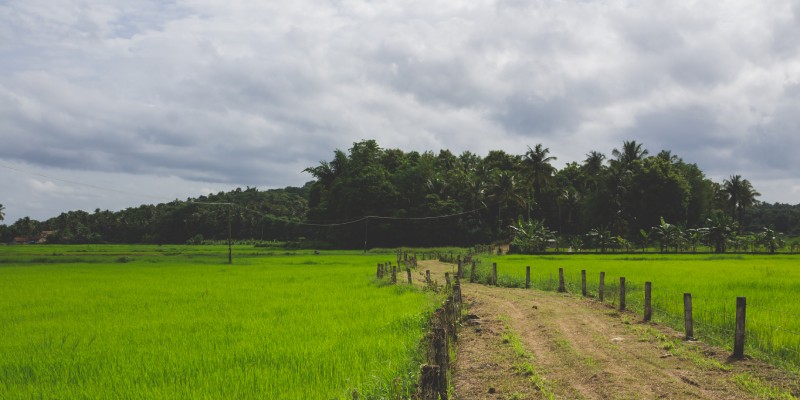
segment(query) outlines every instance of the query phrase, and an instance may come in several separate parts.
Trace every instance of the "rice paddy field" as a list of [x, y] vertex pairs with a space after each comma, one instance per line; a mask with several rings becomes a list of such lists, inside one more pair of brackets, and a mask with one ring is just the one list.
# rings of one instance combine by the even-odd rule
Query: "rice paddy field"
[[0, 246], [0, 398], [5, 399], [144, 399], [159, 398], [230, 399], [327, 399], [352, 398], [356, 390], [362, 398], [381, 398], [394, 394], [409, 397], [420, 363], [419, 349], [427, 320], [437, 301], [431, 294], [407, 287], [382, 285], [373, 278], [377, 262], [394, 261], [394, 254], [362, 254], [358, 252], [288, 253], [283, 250], [234, 247], [234, 265], [228, 265], [226, 246]]
[[659, 254], [577, 254], [573, 255], [521, 256], [515, 255], [484, 257], [477, 269], [479, 279], [488, 282], [492, 263], [497, 263], [498, 284], [502, 286], [524, 287], [526, 265], [531, 267], [532, 288], [546, 290], [556, 290], [558, 286], [558, 268], [564, 268], [567, 292], [581, 294], [581, 270], [587, 270], [587, 287], [591, 296], [597, 297], [600, 271], [605, 272], [605, 301], [615, 305], [619, 303], [619, 277], [626, 277], [626, 301], [628, 310], [643, 314], [643, 288], [646, 281], [652, 282], [653, 320], [683, 331], [683, 293], [691, 293], [694, 323], [694, 337], [732, 349], [737, 296], [747, 297], [745, 353], [769, 360], [794, 370], [800, 369], [800, 257], [791, 255], [722, 255], [700, 254], [673, 255]]

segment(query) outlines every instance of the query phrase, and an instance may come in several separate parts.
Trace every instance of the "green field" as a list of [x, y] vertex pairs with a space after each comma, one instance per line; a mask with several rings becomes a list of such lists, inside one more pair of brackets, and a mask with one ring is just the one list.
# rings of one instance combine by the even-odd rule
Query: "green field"
[[652, 281], [654, 319], [683, 331], [683, 293], [692, 293], [695, 337], [730, 348], [733, 344], [736, 297], [742, 296], [747, 298], [747, 329], [746, 352], [797, 369], [800, 365], [800, 257], [787, 255], [714, 255], [615, 254], [604, 255], [521, 256], [517, 255], [483, 257], [477, 271], [479, 279], [487, 282], [493, 261], [498, 264], [498, 281], [501, 286], [524, 287], [526, 266], [531, 266], [532, 287], [540, 289], [556, 291], [558, 284], [558, 269], [563, 267], [568, 292], [581, 294], [581, 270], [587, 270], [587, 286], [591, 296], [597, 296], [600, 272], [606, 272], [605, 300], [613, 305], [619, 302], [619, 277], [626, 277], [627, 309], [643, 314], [643, 282]]
[[430, 294], [402, 286], [383, 286], [373, 279], [376, 263], [395, 260], [393, 253], [363, 255], [356, 252], [332, 252], [318, 255], [242, 246], [234, 249], [234, 265], [228, 265], [225, 246], [56, 246], [0, 246], [0, 399], [60, 398], [85, 399], [187, 398], [198, 399], [234, 398], [307, 399], [351, 398], [355, 389], [366, 399], [392, 393], [408, 394], [416, 378], [425, 323], [436, 301]]

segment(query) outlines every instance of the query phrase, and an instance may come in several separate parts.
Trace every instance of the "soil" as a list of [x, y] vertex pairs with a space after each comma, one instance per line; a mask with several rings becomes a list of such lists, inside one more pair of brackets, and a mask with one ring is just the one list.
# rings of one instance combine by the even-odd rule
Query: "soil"
[[[800, 386], [797, 375], [756, 360], [731, 360], [726, 350], [709, 346], [699, 341], [683, 341], [682, 334], [663, 326], [641, 322], [641, 317], [631, 312], [621, 312], [606, 304], [577, 295], [470, 284], [462, 281], [463, 300], [469, 317], [464, 320], [459, 336], [453, 374], [454, 399], [532, 399], [549, 398], [568, 399], [762, 399], [736, 384], [736, 377], [746, 373], [768, 387], [780, 388], [786, 394], [800, 395]], [[454, 265], [422, 260], [415, 276], [416, 283], [424, 283], [424, 270], [430, 270], [434, 280], [444, 283], [444, 272], [454, 273]], [[509, 334], [519, 339], [524, 354], [513, 348]], [[525, 364], [532, 366], [533, 371], [524, 369]]]

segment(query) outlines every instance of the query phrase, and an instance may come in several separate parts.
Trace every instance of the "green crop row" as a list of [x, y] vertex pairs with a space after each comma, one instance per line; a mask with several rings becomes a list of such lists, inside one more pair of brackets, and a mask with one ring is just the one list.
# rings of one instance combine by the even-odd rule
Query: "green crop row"
[[373, 281], [376, 263], [393, 260], [390, 255], [363, 255], [355, 252], [284, 254], [265, 254], [253, 248], [234, 248], [234, 265], [228, 265], [226, 246], [141, 246], [30, 246], [13, 254], [3, 251], [0, 265], [0, 399], [58, 398], [85, 399], [189, 398], [196, 399], [317, 399], [352, 398], [355, 391], [363, 398], [377, 398], [392, 395], [410, 396], [419, 366], [419, 348], [434, 301], [430, 294], [404, 286], [384, 286]]

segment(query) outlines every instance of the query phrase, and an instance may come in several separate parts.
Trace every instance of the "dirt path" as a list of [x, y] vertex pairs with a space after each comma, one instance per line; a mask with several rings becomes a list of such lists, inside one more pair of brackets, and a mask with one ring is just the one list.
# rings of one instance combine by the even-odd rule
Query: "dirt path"
[[[756, 396], [757, 390], [744, 391], [737, 380], [759, 383], [762, 396], [770, 386], [781, 386], [798, 394], [797, 380], [784, 372], [755, 361], [728, 362], [726, 352], [697, 342], [682, 342], [680, 334], [660, 326], [638, 322], [639, 317], [631, 313], [621, 313], [603, 304], [577, 296], [531, 290], [499, 288], [473, 284], [462, 284], [463, 300], [473, 318], [466, 321], [459, 337], [454, 376], [455, 398], [460, 399], [537, 399], [542, 398], [575, 399], [735, 399], [768, 398]], [[426, 260], [419, 269], [414, 281], [424, 281], [424, 270], [430, 270], [434, 279], [444, 283], [443, 272], [455, 270], [452, 265]]]

